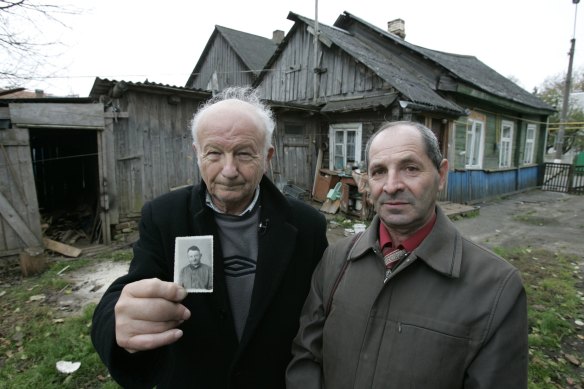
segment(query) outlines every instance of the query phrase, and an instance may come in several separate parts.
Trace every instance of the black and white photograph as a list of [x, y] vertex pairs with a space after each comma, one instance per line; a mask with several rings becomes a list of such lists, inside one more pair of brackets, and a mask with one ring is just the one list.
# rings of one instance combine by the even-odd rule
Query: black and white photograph
[[190, 293], [209, 293], [213, 291], [213, 236], [207, 236], [177, 237], [175, 243], [175, 253], [174, 282], [179, 284], [185, 288]]

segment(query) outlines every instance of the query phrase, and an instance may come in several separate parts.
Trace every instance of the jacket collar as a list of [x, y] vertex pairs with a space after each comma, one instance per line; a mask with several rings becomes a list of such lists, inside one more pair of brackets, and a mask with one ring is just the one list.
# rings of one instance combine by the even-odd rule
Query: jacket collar
[[[410, 255], [410, 263], [418, 259], [424, 262], [432, 269], [446, 276], [454, 278], [458, 278], [460, 275], [462, 256], [462, 237], [448, 217], [444, 213], [439, 206], [436, 206], [437, 217], [433, 228], [429, 234], [421, 243]], [[366, 253], [372, 251], [381, 257], [378, 235], [380, 219], [376, 214], [372, 221], [361, 237], [358, 238], [349, 254], [348, 260], [358, 260], [366, 257]]]

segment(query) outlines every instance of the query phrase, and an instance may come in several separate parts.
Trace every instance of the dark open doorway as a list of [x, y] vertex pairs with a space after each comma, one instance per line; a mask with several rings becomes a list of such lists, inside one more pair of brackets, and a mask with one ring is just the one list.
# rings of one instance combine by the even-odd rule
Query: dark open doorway
[[99, 241], [100, 235], [99, 215], [97, 204], [99, 197], [99, 179], [97, 135], [96, 131], [90, 130], [42, 128], [30, 129], [30, 144], [37, 196], [45, 236], [69, 244], [87, 244]]

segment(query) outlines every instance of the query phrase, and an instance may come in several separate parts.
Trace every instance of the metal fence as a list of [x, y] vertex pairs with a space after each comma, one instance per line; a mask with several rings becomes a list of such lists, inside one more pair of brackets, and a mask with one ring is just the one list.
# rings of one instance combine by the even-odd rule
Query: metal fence
[[577, 165], [558, 163], [545, 163], [541, 189], [543, 190], [569, 193], [576, 194], [584, 194], [584, 165]]

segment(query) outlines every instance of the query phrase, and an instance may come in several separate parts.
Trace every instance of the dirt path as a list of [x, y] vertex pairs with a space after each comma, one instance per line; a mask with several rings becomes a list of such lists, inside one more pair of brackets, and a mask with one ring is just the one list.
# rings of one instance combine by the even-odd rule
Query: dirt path
[[535, 190], [511, 196], [505, 199], [479, 204], [480, 208], [479, 216], [472, 218], [463, 218], [454, 222], [462, 233], [473, 240], [487, 246], [544, 248], [552, 252], [557, 251], [576, 254], [584, 260], [584, 196], [570, 195], [563, 193]]

